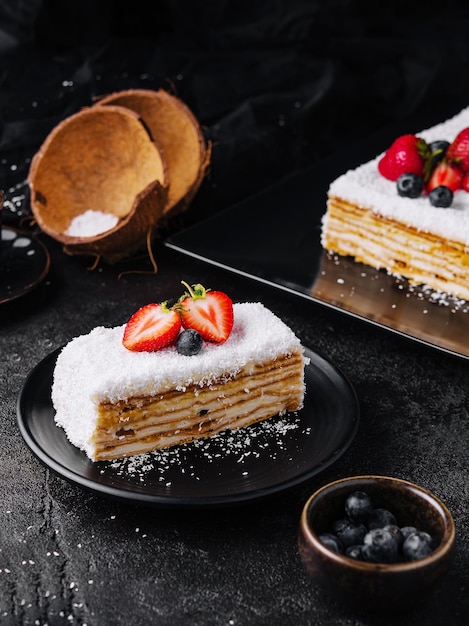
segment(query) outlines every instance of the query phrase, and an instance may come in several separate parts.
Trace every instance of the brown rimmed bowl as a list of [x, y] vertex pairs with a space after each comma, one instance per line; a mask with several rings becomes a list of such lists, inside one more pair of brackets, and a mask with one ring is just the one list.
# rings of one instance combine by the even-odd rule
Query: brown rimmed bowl
[[[455, 528], [452, 515], [440, 499], [422, 487], [407, 481], [390, 477], [367, 475], [346, 478], [327, 484], [315, 492], [304, 505], [299, 526], [298, 541], [300, 559], [309, 576], [329, 594], [346, 604], [362, 610], [385, 611], [407, 610], [420, 602], [448, 570], [454, 555], [455, 541]], [[334, 521], [344, 517], [344, 507], [347, 496], [357, 490], [366, 492], [371, 498], [375, 508], [385, 508], [393, 512], [400, 526], [413, 526], [430, 534], [434, 540], [434, 550], [429, 556], [415, 561], [386, 564], [358, 561], [328, 549], [319, 540], [318, 535], [330, 531]]]

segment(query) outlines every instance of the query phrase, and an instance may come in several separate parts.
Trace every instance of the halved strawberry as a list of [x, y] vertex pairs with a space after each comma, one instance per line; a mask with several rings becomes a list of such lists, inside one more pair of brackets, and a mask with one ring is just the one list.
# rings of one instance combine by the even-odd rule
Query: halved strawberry
[[409, 134], [398, 137], [378, 162], [378, 169], [381, 175], [392, 181], [396, 181], [403, 174], [413, 173], [425, 179], [427, 174], [428, 166], [431, 156], [431, 151], [426, 141], [414, 135]]
[[463, 173], [469, 171], [469, 127], [461, 130], [447, 149], [446, 156], [447, 161], [457, 166]]
[[181, 328], [181, 319], [178, 312], [168, 307], [166, 302], [160, 304], [152, 303], [141, 307], [129, 320], [126, 324], [122, 341], [124, 346], [131, 351], [144, 352], [142, 351], [153, 352], [169, 345], [175, 341]]
[[181, 316], [183, 327], [193, 329], [198, 331], [202, 338], [208, 341], [220, 343], [226, 341], [230, 334], [234, 323], [234, 317], [232, 300], [224, 293], [220, 291], [211, 291], [198, 284], [190, 286], [183, 281], [182, 284], [189, 290], [180, 299], [177, 307]]
[[461, 187], [464, 191], [469, 192], [469, 172], [467, 172], [464, 176], [461, 183]]
[[445, 186], [450, 188], [453, 192], [461, 188], [461, 184], [463, 176], [462, 172], [456, 167], [452, 165], [445, 160], [443, 160], [436, 166], [426, 186], [427, 192], [429, 192], [433, 189], [439, 186]]

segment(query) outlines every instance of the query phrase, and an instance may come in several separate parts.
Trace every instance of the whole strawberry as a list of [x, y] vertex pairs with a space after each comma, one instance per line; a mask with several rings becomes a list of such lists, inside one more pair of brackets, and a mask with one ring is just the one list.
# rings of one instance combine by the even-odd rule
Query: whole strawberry
[[446, 153], [446, 160], [450, 163], [455, 165], [464, 173], [469, 171], [469, 128], [465, 128], [460, 132], [449, 146]]
[[395, 140], [380, 160], [378, 164], [378, 170], [382, 176], [392, 181], [396, 181], [403, 174], [414, 174], [426, 179], [428, 175], [428, 164], [431, 157], [431, 152], [426, 141], [412, 134], [408, 134], [399, 137]]
[[182, 326], [186, 329], [195, 329], [205, 341], [221, 343], [227, 340], [233, 327], [234, 317], [232, 300], [222, 291], [211, 291], [198, 284], [189, 286], [186, 282], [181, 283], [189, 290], [180, 298], [176, 308], [181, 316]]

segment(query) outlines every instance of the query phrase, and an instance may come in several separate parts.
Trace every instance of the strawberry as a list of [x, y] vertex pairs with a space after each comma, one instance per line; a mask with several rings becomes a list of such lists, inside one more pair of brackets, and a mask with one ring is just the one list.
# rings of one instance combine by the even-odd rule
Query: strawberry
[[469, 172], [467, 172], [464, 176], [461, 183], [461, 187], [464, 191], [469, 192]]
[[232, 301], [225, 293], [218, 291], [211, 291], [198, 284], [190, 286], [187, 283], [181, 282], [189, 290], [179, 300], [177, 307], [182, 319], [182, 326], [187, 329], [194, 329], [207, 341], [219, 343], [226, 341], [230, 334], [233, 326], [234, 321], [233, 306]]
[[166, 301], [161, 304], [148, 304], [140, 308], [129, 320], [126, 324], [122, 341], [124, 346], [131, 351], [142, 352], [142, 351], [151, 352], [156, 351], [164, 347], [169, 345], [175, 341], [181, 328], [181, 320], [177, 311], [168, 307]]
[[427, 164], [431, 156], [431, 152], [427, 143], [422, 139], [411, 134], [407, 134], [397, 138], [379, 161], [378, 165], [378, 169], [381, 175], [392, 181], [397, 181], [400, 175], [410, 173], [415, 174], [424, 178], [428, 168]]
[[450, 188], [453, 192], [461, 188], [461, 184], [463, 176], [462, 172], [456, 167], [452, 165], [445, 160], [442, 160], [435, 168], [426, 187], [427, 193], [439, 186], [445, 186]]
[[469, 171], [469, 128], [464, 128], [457, 136], [447, 149], [446, 158], [449, 162], [460, 168], [463, 173]]

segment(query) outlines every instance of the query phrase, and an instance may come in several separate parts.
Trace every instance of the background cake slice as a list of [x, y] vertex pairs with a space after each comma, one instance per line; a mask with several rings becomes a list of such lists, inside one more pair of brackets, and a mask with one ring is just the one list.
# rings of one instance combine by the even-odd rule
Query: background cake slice
[[229, 339], [222, 343], [205, 342], [200, 353], [192, 356], [181, 355], [173, 344], [155, 352], [133, 352], [125, 348], [122, 342], [125, 327], [106, 328], [99, 327], [67, 344], [60, 353], [55, 367], [52, 394], [56, 423], [64, 429], [71, 443], [85, 451], [92, 460], [112, 459], [189, 442], [197, 438], [207, 437], [226, 429], [237, 429], [279, 414], [300, 409], [304, 398], [304, 371], [305, 359], [300, 341], [286, 324], [260, 303], [239, 303], [233, 305], [234, 323]]
[[[396, 183], [382, 176], [377, 167], [383, 155], [378, 155], [375, 159], [347, 172], [332, 182], [328, 191], [327, 212], [323, 217], [321, 241], [324, 248], [340, 255], [351, 256], [356, 260], [378, 269], [384, 269], [392, 274], [405, 277], [412, 283], [428, 286], [437, 291], [444, 292], [469, 301], [469, 194], [463, 189], [455, 190], [451, 205], [446, 208], [432, 206], [428, 194], [424, 192], [417, 198], [401, 197], [396, 190]], [[428, 143], [443, 140], [452, 142], [461, 131], [469, 126], [469, 107], [449, 120], [416, 134]]]

